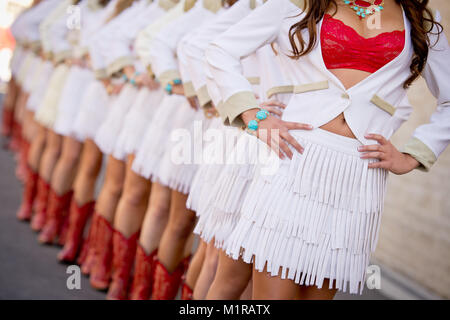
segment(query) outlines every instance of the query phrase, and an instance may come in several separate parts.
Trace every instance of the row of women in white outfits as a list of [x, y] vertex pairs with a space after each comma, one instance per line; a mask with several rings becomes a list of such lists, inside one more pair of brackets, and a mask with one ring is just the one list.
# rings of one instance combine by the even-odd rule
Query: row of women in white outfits
[[[26, 30], [26, 39], [13, 30], [15, 37], [29, 44], [40, 40], [45, 53], [52, 54], [54, 63], [36, 56], [31, 45], [16, 48], [11, 70], [25, 90], [31, 93], [27, 108], [36, 111], [36, 120], [61, 135], [74, 137], [80, 141], [92, 138], [103, 152], [122, 161], [130, 153], [136, 156], [132, 169], [142, 176], [189, 195], [187, 206], [198, 214], [198, 221], [194, 232], [207, 242], [214, 240], [215, 245], [234, 259], [241, 258], [261, 272], [265, 268], [274, 275], [294, 280], [297, 284], [322, 286], [325, 279], [330, 279], [330, 286], [352, 293], [362, 292], [371, 253], [375, 250], [385, 194], [387, 171], [383, 169], [368, 169], [367, 164], [374, 161], [361, 159], [356, 147], [372, 143], [363, 136], [367, 132], [380, 133], [388, 139], [409, 116], [411, 108], [402, 85], [408, 74], [413, 45], [407, 39], [404, 51], [394, 62], [348, 90], [324, 68], [319, 46], [300, 60], [293, 60], [285, 53], [291, 50], [288, 31], [302, 12], [302, 1], [276, 0], [241, 0], [229, 8], [219, 0], [139, 0], [112, 21], [107, 20], [114, 8], [116, 0], [101, 9], [94, 1], [84, 0], [79, 3], [81, 28], [67, 28], [67, 9], [72, 1], [44, 0], [14, 23], [17, 29]], [[405, 150], [420, 160], [423, 169], [429, 169], [449, 142], [450, 90], [448, 81], [450, 52], [446, 38], [442, 33], [436, 46], [441, 50], [431, 50], [423, 77], [440, 104], [430, 123], [419, 127]], [[291, 132], [306, 150], [301, 155], [293, 149], [294, 158], [281, 160], [271, 153], [262, 163], [258, 157], [265, 144], [242, 129], [238, 114], [272, 98], [286, 104], [282, 120], [313, 124], [316, 130]], [[132, 65], [140, 72], [150, 72], [161, 84], [159, 89], [138, 88], [127, 82], [117, 96], [108, 94], [101, 80], [112, 76], [116, 84], [125, 80], [116, 76], [126, 65]], [[357, 139], [340, 136], [318, 128], [343, 112]], [[80, 57], [86, 53], [90, 54], [92, 67], [57, 64], [68, 55]], [[165, 86], [177, 79], [182, 80], [186, 96], [166, 93]], [[374, 95], [393, 106], [395, 111], [391, 115], [370, 100]], [[198, 97], [200, 109], [191, 108], [186, 97]], [[181, 133], [189, 132], [191, 138], [181, 142], [174, 139]], [[205, 111], [212, 106], [217, 109], [220, 116]], [[405, 17], [406, 35], [411, 30]], [[186, 149], [188, 161], [177, 163], [174, 159], [186, 159]], [[207, 139], [208, 135], [227, 139]], [[35, 24], [44, 18], [39, 30]]]

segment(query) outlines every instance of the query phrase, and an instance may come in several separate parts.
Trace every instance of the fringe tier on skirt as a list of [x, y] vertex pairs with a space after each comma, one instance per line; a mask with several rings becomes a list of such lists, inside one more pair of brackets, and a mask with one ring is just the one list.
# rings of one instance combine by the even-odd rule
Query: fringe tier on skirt
[[33, 76], [33, 82], [31, 85], [31, 89], [29, 99], [28, 97], [26, 108], [31, 111], [35, 112], [41, 104], [45, 95], [48, 83], [52, 74], [54, 70], [53, 64], [49, 61], [41, 61], [36, 71]]
[[[199, 218], [194, 231], [197, 234], [207, 243], [214, 239], [216, 247], [225, 250], [224, 243], [234, 229], [239, 219], [244, 199], [254, 175], [256, 166], [261, 161], [269, 161], [258, 156], [258, 150], [267, 150], [266, 145], [259, 139], [240, 130], [232, 130], [227, 127], [226, 132], [228, 143], [234, 144], [231, 152], [226, 152], [227, 156], [225, 164], [217, 168], [218, 172], [210, 189], [205, 191], [205, 195], [196, 195], [195, 188], [188, 200], [188, 205], [197, 198], [200, 199], [196, 211]], [[211, 177], [205, 177], [204, 180], [209, 180], [215, 175], [212, 168], [207, 174]], [[272, 153], [266, 153], [270, 157], [274, 156]]]
[[[181, 106], [183, 107], [178, 114], [183, 116], [177, 116], [177, 124], [171, 134], [169, 143], [164, 155], [160, 169], [155, 177], [157, 181], [166, 186], [183, 194], [189, 194], [192, 182], [199, 166], [203, 160], [201, 150], [205, 147], [204, 134], [212, 123], [212, 119], [206, 119], [202, 110], [196, 111], [190, 107], [187, 102]], [[176, 133], [175, 129], [182, 129]]]
[[125, 118], [123, 127], [119, 135], [118, 140], [114, 148], [113, 155], [116, 159], [122, 159], [131, 154], [135, 154], [142, 143], [145, 133], [153, 118], [153, 117], [160, 105], [164, 95], [163, 89], [155, 90], [151, 91], [147, 88], [141, 88], [139, 91], [133, 105]]
[[253, 262], [256, 269], [260, 271], [265, 269], [273, 275], [280, 275], [303, 285], [315, 285], [320, 288], [327, 277], [330, 281], [330, 286], [351, 293], [362, 292], [371, 253], [375, 250], [385, 194], [387, 171], [383, 169], [368, 169], [368, 164], [375, 161], [361, 159], [357, 147], [362, 144], [357, 140], [341, 136], [319, 129], [311, 131], [292, 131], [294, 136], [304, 148], [302, 156], [295, 151], [293, 160], [280, 160], [276, 174], [262, 175], [258, 167], [243, 202], [241, 216], [225, 245], [227, 253], [234, 259], [241, 257], [247, 263]]
[[173, 94], [175, 95], [165, 95], [159, 107], [155, 113], [152, 120], [148, 126], [138, 151], [132, 165], [132, 170], [138, 174], [148, 179], [154, 177], [158, 173], [163, 156], [169, 142], [171, 130], [177, 125], [175, 117], [182, 116], [179, 111], [181, 106], [186, 103], [186, 99], [182, 96]]
[[69, 67], [65, 64], [61, 64], [55, 68], [50, 79], [45, 95], [38, 108], [35, 115], [36, 120], [42, 125], [50, 129], [52, 129], [57, 117], [58, 113], [58, 107], [61, 96], [67, 77], [69, 73]]
[[27, 75], [24, 80], [23, 87], [23, 88], [26, 92], [30, 94], [32, 92], [34, 83], [37, 78], [40, 77], [39, 70], [42, 63], [42, 61], [38, 55], [32, 54], [30, 58], [29, 67], [28, 65]]
[[76, 116], [72, 129], [71, 136], [75, 137], [78, 141], [82, 142], [87, 139], [95, 140], [94, 139], [102, 123], [106, 118], [112, 104], [117, 97], [113, 96], [109, 96], [103, 84], [99, 80], [95, 80], [90, 83], [82, 97], [80, 104], [80, 109]]
[[65, 136], [70, 136], [73, 131], [74, 120], [76, 117], [79, 110], [81, 109], [80, 104], [81, 100], [86, 89], [93, 80], [94, 82], [94, 76], [92, 71], [74, 65], [70, 70], [61, 97], [58, 108], [58, 114], [53, 128], [56, 133]]
[[32, 51], [27, 50], [23, 52], [23, 56], [18, 67], [17, 77], [17, 81], [23, 88], [27, 78], [29, 77], [33, 62], [33, 59], [35, 55]]
[[[112, 155], [120, 133], [124, 124], [126, 116], [135, 100], [138, 90], [130, 84], [126, 84], [122, 89], [114, 103], [110, 106], [111, 110], [109, 111], [105, 120], [99, 129], [95, 137], [95, 142], [100, 149], [105, 154]], [[124, 160], [125, 156], [121, 158], [117, 160]]]

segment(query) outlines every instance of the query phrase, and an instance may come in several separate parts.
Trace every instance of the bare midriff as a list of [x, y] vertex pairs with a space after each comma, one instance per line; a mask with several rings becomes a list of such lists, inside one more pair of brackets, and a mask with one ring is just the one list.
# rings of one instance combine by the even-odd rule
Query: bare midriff
[[[335, 75], [342, 83], [347, 90], [352, 87], [370, 75], [370, 73], [363, 71], [351, 69], [329, 69], [329, 71]], [[345, 118], [343, 112], [336, 117], [332, 120], [325, 124], [320, 127], [322, 129], [336, 134], [352, 138], [356, 138], [349, 126]]]

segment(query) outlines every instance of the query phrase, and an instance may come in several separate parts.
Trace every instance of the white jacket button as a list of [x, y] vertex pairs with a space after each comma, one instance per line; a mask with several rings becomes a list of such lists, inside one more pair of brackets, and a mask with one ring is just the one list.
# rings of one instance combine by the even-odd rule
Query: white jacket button
[[340, 96], [345, 99], [350, 99], [350, 96], [346, 93], [344, 93]]

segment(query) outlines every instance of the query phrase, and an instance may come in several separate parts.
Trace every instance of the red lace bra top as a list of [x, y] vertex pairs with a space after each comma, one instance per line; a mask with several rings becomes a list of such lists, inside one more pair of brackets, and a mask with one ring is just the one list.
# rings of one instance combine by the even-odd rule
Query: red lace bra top
[[405, 31], [400, 31], [386, 32], [370, 38], [364, 38], [351, 27], [339, 20], [333, 18], [330, 14], [325, 14], [322, 26], [321, 35], [321, 42], [323, 59], [327, 68], [330, 69], [342, 68], [349, 69], [355, 69], [373, 73], [395, 58], [402, 52], [405, 42]]

